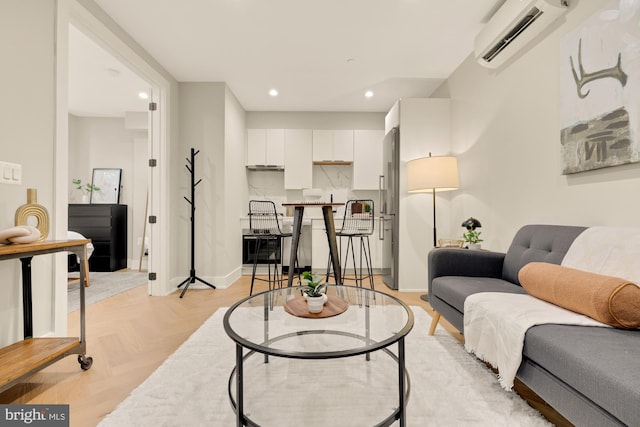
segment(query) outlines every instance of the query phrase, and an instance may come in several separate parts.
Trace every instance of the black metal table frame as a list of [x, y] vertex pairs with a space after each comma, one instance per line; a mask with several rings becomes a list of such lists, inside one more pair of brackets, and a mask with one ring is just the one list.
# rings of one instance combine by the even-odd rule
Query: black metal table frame
[[[335, 281], [336, 285], [343, 285], [337, 243], [332, 207], [343, 205], [343, 203], [307, 204], [283, 203], [283, 206], [294, 206], [294, 215], [289, 266], [295, 266], [297, 261], [297, 254], [301, 232], [302, 222], [305, 207], [321, 207], [326, 231], [331, 263], [333, 268]], [[293, 274], [288, 274], [288, 286], [291, 287], [293, 283]]]
[[[269, 356], [310, 360], [343, 358], [361, 355], [365, 355], [368, 362], [370, 352], [382, 350], [398, 363], [398, 407], [386, 418], [375, 426], [382, 427], [389, 426], [399, 419], [401, 427], [406, 427], [406, 406], [410, 392], [410, 379], [405, 364], [405, 352], [404, 337], [409, 333], [413, 326], [413, 313], [403, 302], [392, 296], [386, 294], [386, 296], [394, 299], [405, 309], [408, 315], [408, 319], [404, 328], [392, 337], [379, 342], [374, 341], [370, 338], [369, 321], [370, 304], [368, 299], [359, 306], [365, 306], [365, 336], [343, 331], [333, 331], [324, 329], [300, 331], [293, 332], [270, 338], [268, 327], [269, 311], [273, 310], [271, 295], [280, 290], [271, 290], [242, 299], [235, 304], [225, 313], [223, 323], [225, 332], [236, 344], [236, 364], [230, 375], [228, 385], [228, 394], [236, 416], [236, 423], [237, 427], [244, 426], [260, 427], [260, 425], [244, 414], [244, 403], [243, 388], [244, 376], [243, 367], [244, 361], [256, 353], [262, 353], [266, 364]], [[355, 350], [348, 350], [328, 352], [314, 352], [310, 353], [273, 350], [263, 346], [292, 337], [307, 334], [330, 334], [346, 336], [359, 339], [369, 344], [371, 347]], [[264, 297], [264, 342], [259, 345], [245, 339], [235, 333], [229, 324], [229, 318], [236, 308], [248, 300], [260, 297]], [[388, 347], [394, 343], [398, 343], [398, 355], [394, 354]], [[232, 390], [235, 376], [236, 399], [233, 398]], [[243, 354], [244, 347], [250, 350], [247, 354]], [[362, 290], [374, 294], [379, 291]]]

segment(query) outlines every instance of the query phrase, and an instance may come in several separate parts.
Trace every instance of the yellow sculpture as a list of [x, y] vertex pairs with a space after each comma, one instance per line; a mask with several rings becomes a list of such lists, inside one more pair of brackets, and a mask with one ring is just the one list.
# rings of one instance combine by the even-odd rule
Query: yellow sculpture
[[27, 191], [27, 203], [21, 206], [16, 210], [15, 217], [15, 225], [28, 225], [28, 219], [32, 216], [36, 218], [37, 222], [35, 226], [40, 232], [39, 242], [47, 238], [49, 231], [49, 217], [47, 209], [43, 206], [37, 203], [37, 189], [28, 188]]

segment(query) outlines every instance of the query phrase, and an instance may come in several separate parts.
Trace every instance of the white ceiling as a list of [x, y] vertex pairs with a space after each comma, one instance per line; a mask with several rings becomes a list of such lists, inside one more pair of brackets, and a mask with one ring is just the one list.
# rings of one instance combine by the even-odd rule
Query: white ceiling
[[149, 85], [118, 60], [73, 26], [69, 27], [69, 60], [68, 71], [69, 83], [68, 100], [70, 113], [78, 116], [101, 117], [124, 117], [125, 111], [145, 111], [149, 101], [138, 98], [139, 91], [149, 91]]
[[[179, 0], [93, 0], [180, 82], [226, 82], [246, 111], [337, 111], [386, 112], [398, 98], [429, 96], [472, 51], [473, 39], [486, 19], [505, 0]], [[71, 91], [80, 91], [83, 96], [69, 94], [73, 111], [89, 111], [96, 100], [106, 103], [118, 93], [110, 84], [127, 79], [124, 71], [115, 79], [107, 69], [118, 67], [106, 60], [96, 61], [86, 70], [73, 64], [92, 56], [80, 42], [72, 37], [70, 73], [76, 73], [70, 81]], [[268, 91], [274, 87], [280, 96], [270, 98]], [[363, 97], [366, 90], [375, 92], [372, 98]], [[135, 92], [139, 81], [126, 88]]]

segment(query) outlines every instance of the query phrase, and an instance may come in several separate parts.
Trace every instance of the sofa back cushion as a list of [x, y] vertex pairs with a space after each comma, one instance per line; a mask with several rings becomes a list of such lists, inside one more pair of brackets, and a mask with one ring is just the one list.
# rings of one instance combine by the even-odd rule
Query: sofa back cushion
[[519, 285], [518, 273], [523, 266], [531, 262], [545, 262], [559, 265], [575, 238], [586, 229], [586, 227], [553, 225], [540, 225], [535, 224], [524, 226], [517, 232], [506, 254], [503, 266], [503, 279]]

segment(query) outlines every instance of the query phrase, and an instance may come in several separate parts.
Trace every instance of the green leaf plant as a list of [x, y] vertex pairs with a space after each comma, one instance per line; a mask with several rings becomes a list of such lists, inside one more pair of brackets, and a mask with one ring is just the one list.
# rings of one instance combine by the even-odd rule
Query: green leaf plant
[[322, 276], [318, 275], [314, 275], [309, 271], [302, 272], [300, 281], [304, 284], [300, 287], [301, 291], [309, 297], [317, 297], [322, 296], [325, 291], [327, 287], [327, 283], [322, 283]]

